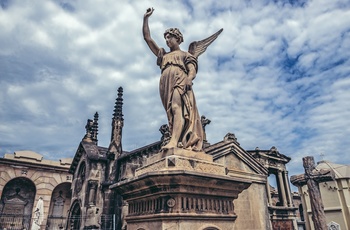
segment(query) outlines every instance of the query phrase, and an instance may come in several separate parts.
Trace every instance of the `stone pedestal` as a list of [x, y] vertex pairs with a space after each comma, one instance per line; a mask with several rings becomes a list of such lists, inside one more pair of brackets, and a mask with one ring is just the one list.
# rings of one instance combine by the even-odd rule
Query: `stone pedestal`
[[160, 153], [149, 158], [146, 165], [136, 170], [134, 178], [120, 182], [111, 186], [111, 188], [116, 190], [128, 204], [128, 213], [126, 220], [128, 226], [128, 230], [172, 229], [176, 230], [185, 229], [190, 229], [194, 230], [199, 229], [234, 229], [234, 222], [237, 217], [234, 212], [234, 207], [233, 200], [237, 198], [239, 193], [250, 186], [251, 182], [245, 179], [226, 176], [226, 168], [222, 165], [213, 162], [212, 156], [208, 155], [203, 152], [194, 152], [181, 149], [171, 149]]

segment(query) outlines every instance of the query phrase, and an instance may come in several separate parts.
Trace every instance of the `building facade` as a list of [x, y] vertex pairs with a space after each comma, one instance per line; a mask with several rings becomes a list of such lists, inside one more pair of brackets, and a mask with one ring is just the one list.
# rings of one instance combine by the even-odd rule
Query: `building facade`
[[40, 214], [43, 221], [40, 222], [41, 229], [59, 229], [66, 226], [66, 217], [70, 206], [71, 194], [70, 187], [71, 189], [72, 175], [67, 172], [73, 159], [63, 159], [56, 161], [45, 160], [42, 155], [31, 151], [17, 151], [12, 154], [5, 154], [4, 158], [0, 158], [0, 195], [1, 199], [0, 204], [0, 229], [29, 229], [33, 224], [35, 210], [41, 196], [43, 203], [43, 209]]
[[[197, 154], [190, 153], [166, 154], [159, 151], [169, 138], [169, 133], [166, 125], [160, 126], [160, 140], [132, 151], [123, 151], [122, 146], [122, 132], [124, 121], [122, 109], [123, 101], [123, 89], [119, 87], [114, 109], [110, 143], [108, 147], [98, 146], [98, 112], [92, 119], [87, 119], [86, 132], [78, 146], [73, 159], [56, 161], [45, 161], [41, 155], [27, 151], [8, 154], [1, 161], [1, 190], [0, 223], [3, 229], [14, 223], [8, 220], [16, 215], [22, 227], [28, 229], [34, 222], [35, 211], [42, 196], [44, 217], [39, 229], [160, 229], [169, 227], [175, 223], [188, 229], [248, 229], [252, 230], [271, 229], [298, 229], [298, 219], [299, 203], [295, 206], [294, 201], [296, 196], [291, 193], [286, 165], [290, 158], [282, 154], [274, 147], [268, 150], [257, 149], [249, 151], [242, 148], [234, 134], [229, 133], [219, 142], [212, 144], [205, 140], [203, 153]], [[271, 174], [276, 175], [278, 188], [270, 189], [268, 178]], [[203, 130], [210, 121], [204, 117], [202, 122]]]
[[[93, 229], [97, 228], [108, 229], [125, 229], [129, 224], [132, 229], [149, 229], [156, 223], [165, 225], [173, 222], [169, 216], [175, 215], [187, 219], [188, 223], [176, 222], [195, 229], [221, 229], [199, 220], [203, 216], [207, 217], [233, 218], [231, 229], [298, 229], [297, 220], [298, 207], [294, 207], [286, 166], [290, 159], [281, 153], [274, 147], [269, 150], [260, 150], [246, 151], [241, 147], [234, 134], [228, 133], [219, 143], [211, 144], [205, 141], [204, 146], [205, 157], [212, 160], [205, 162], [198, 160], [187, 160], [183, 155], [178, 158], [167, 158], [167, 164], [157, 167], [163, 162], [159, 153], [169, 136], [166, 124], [160, 128], [161, 136], [160, 140], [143, 147], [130, 151], [122, 151], [122, 131], [124, 122], [122, 110], [123, 101], [122, 97], [123, 89], [119, 88], [114, 110], [110, 145], [106, 148], [98, 146], [97, 136], [98, 128], [98, 114], [87, 121], [86, 133], [78, 148], [69, 171], [73, 174], [72, 193], [72, 198], [69, 212], [68, 229]], [[244, 188], [234, 199], [232, 213], [224, 201], [228, 198], [213, 195], [208, 193], [204, 195], [207, 199], [194, 195], [187, 196], [185, 191], [188, 186], [184, 180], [179, 184], [170, 184], [168, 186], [177, 185], [171, 190], [160, 181], [156, 182], [150, 177], [143, 182], [138, 182], [144, 172], [148, 175], [149, 170], [157, 172], [164, 169], [158, 167], [177, 167], [176, 159], [181, 164], [180, 169], [194, 173], [196, 170], [207, 175], [212, 170], [213, 175], [217, 173], [214, 169], [217, 166], [223, 170], [223, 176], [229, 180], [245, 182]], [[278, 179], [278, 186], [277, 191], [279, 203], [273, 204], [267, 178], [271, 174], [276, 174]], [[134, 196], [126, 195], [124, 195], [137, 187], [146, 193], [141, 196], [136, 190]], [[147, 191], [159, 192], [159, 198], [152, 198], [152, 194], [146, 195]], [[174, 197], [166, 195], [164, 191], [169, 191]], [[177, 206], [180, 199], [183, 206]], [[168, 180], [176, 181], [176, 177]], [[158, 187], [162, 187], [163, 191], [159, 191]], [[151, 185], [141, 186], [142, 183]], [[213, 169], [207, 167], [212, 164]], [[142, 225], [142, 220], [147, 220]], [[114, 222], [109, 221], [113, 217]], [[217, 224], [223, 224], [219, 220]], [[208, 120], [203, 126], [208, 124]], [[180, 174], [178, 178], [183, 178]], [[164, 216], [168, 217], [165, 221]]]

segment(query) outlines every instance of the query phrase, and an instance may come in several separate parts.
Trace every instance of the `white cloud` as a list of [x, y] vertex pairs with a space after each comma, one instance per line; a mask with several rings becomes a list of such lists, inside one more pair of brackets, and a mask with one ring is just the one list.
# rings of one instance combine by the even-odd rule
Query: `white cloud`
[[143, 40], [141, 30], [143, 14], [147, 8], [153, 6], [155, 10], [150, 20], [152, 36], [159, 46], [165, 47], [163, 33], [166, 28], [177, 27], [183, 32], [185, 40], [181, 47], [185, 51], [192, 40], [200, 40], [223, 28], [223, 32], [220, 36], [199, 59], [199, 70], [194, 86], [199, 111], [213, 121], [206, 129], [209, 142], [214, 143], [221, 140], [227, 132], [234, 132], [243, 148], [252, 149], [258, 146], [262, 149], [276, 145], [281, 152], [293, 158], [291, 174], [301, 168], [301, 157], [305, 155], [319, 155], [322, 151], [331, 160], [349, 164], [350, 158], [343, 154], [341, 147], [348, 144], [349, 128], [349, 84], [350, 67], [346, 51], [350, 46], [348, 17], [350, 4], [345, 0], [296, 2], [293, 6], [283, 1], [276, 2], [264, 1], [253, 3], [238, 1], [160, 1], [125, 2], [67, 1], [11, 1], [5, 9], [0, 9], [0, 45], [0, 141], [0, 153], [28, 149], [47, 154], [49, 158], [60, 158], [72, 156], [85, 131], [84, 127], [87, 118], [92, 118], [96, 111], [100, 113], [99, 144], [108, 147], [114, 103], [119, 85], [124, 87], [124, 106], [125, 124], [123, 132], [123, 146], [126, 151], [157, 141], [160, 137], [159, 126], [167, 122], [158, 94], [159, 70], [155, 63], [156, 59]]

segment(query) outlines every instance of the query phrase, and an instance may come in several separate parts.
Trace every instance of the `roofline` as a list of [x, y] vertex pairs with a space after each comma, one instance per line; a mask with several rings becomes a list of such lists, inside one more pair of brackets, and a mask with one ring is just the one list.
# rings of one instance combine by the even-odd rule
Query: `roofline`
[[31, 168], [36, 168], [48, 170], [60, 171], [64, 171], [68, 173], [70, 167], [57, 165], [50, 165], [37, 162], [26, 162], [12, 159], [0, 158], [0, 164], [2, 163], [9, 164], [13, 163], [14, 164], [18, 167], [19, 166]]

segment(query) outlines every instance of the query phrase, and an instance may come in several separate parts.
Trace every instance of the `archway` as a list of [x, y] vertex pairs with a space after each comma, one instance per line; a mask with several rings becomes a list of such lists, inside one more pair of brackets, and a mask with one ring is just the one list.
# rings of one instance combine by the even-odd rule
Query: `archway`
[[67, 225], [67, 229], [75, 230], [76, 229], [80, 229], [81, 219], [82, 218], [81, 213], [81, 206], [79, 201], [75, 201], [73, 205], [72, 204], [69, 216], [69, 219]]
[[53, 229], [63, 229], [66, 225], [67, 216], [71, 200], [71, 183], [67, 182], [57, 185], [53, 191], [51, 198], [48, 219], [47, 224], [48, 228]]
[[35, 185], [32, 181], [24, 177], [20, 177], [10, 180], [4, 187], [1, 199], [0, 212], [0, 229], [8, 228], [9, 229], [29, 229], [36, 191]]
[[207, 227], [202, 230], [218, 230], [220, 229], [215, 227], [209, 226], [211, 227]]
[[302, 204], [299, 204], [299, 205], [298, 209], [299, 207], [299, 212], [301, 221], [305, 221], [304, 216], [304, 212]]

